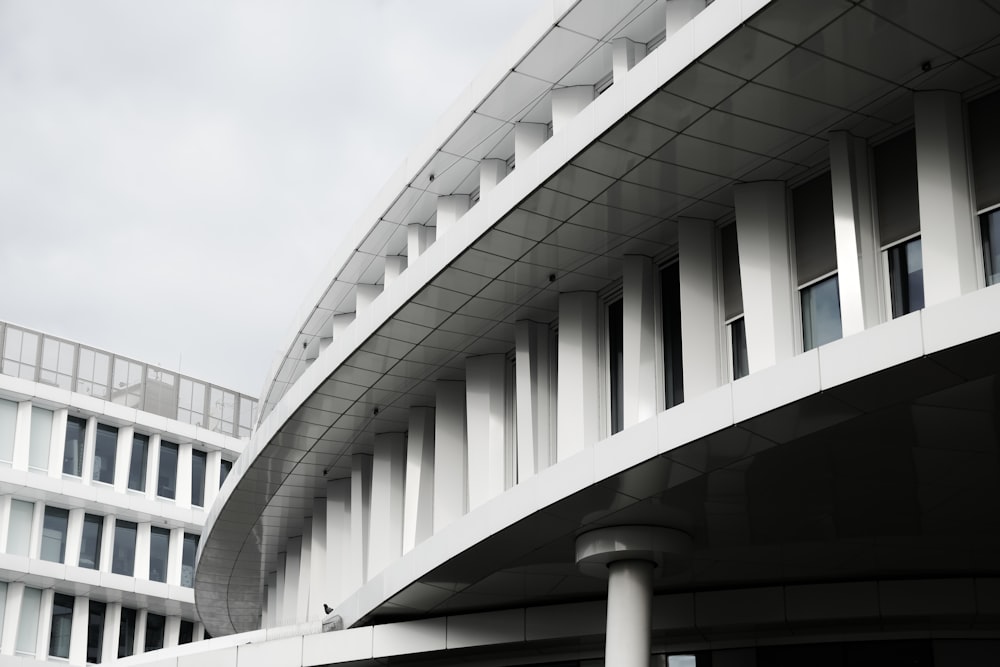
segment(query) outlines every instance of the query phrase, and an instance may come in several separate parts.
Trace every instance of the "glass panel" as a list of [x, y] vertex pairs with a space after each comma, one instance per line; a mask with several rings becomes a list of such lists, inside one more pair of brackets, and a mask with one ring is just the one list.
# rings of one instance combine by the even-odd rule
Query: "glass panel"
[[133, 655], [135, 646], [136, 618], [137, 614], [136, 610], [123, 607], [121, 611], [119, 634], [118, 653], [117, 653], [119, 659]]
[[19, 616], [15, 648], [16, 653], [22, 655], [35, 655], [37, 646], [39, 620], [41, 601], [41, 590], [26, 587], [23, 592], [21, 607]]
[[83, 347], [79, 347], [76, 391], [85, 394], [104, 399], [108, 399], [108, 386], [111, 363], [110, 355]]
[[624, 405], [623, 384], [623, 301], [620, 299], [608, 305], [607, 311], [608, 325], [608, 351], [609, 357], [611, 433], [617, 433], [623, 429], [623, 409]]
[[161, 442], [160, 449], [158, 473], [157, 494], [162, 497], [171, 499], [175, 498], [178, 452], [178, 445], [166, 442]]
[[4, 374], [25, 379], [34, 380], [37, 360], [38, 344], [38, 335], [7, 325], [4, 343], [2, 371]]
[[116, 522], [112, 560], [112, 572], [133, 577], [137, 527], [136, 523], [119, 520]]
[[215, 387], [211, 387], [209, 407], [209, 429], [213, 431], [233, 435], [234, 431], [235, 408], [236, 400], [235, 394]]
[[239, 422], [238, 437], [248, 437], [251, 433], [255, 414], [256, 402], [242, 395], [239, 404]]
[[220, 488], [224, 483], [231, 471], [233, 466], [233, 462], [223, 459], [220, 462], [220, 479], [219, 484]]
[[34, 508], [34, 503], [12, 498], [11, 502], [6, 551], [10, 555], [28, 556], [31, 534], [32, 519]]
[[796, 273], [799, 286], [837, 270], [831, 176], [828, 172], [792, 189], [793, 228], [795, 244]]
[[207, 467], [207, 453], [199, 450], [192, 450], [192, 476], [191, 499], [192, 506], [204, 507], [204, 501], [205, 483]]
[[146, 485], [146, 473], [148, 449], [148, 437], [140, 434], [134, 434], [133, 438], [129, 474], [128, 488], [134, 490], [141, 491], [145, 491]]
[[661, 274], [661, 289], [664, 369], [666, 407], [670, 408], [683, 402], [683, 368], [680, 301], [679, 264], [676, 262], [664, 268]]
[[995, 92], [968, 104], [968, 130], [976, 204], [978, 210], [1000, 203], [1000, 125], [995, 120], [1000, 117], [1000, 93]]
[[842, 337], [842, 331], [839, 292], [839, 281], [836, 275], [801, 290], [801, 303], [804, 350], [809, 350]]
[[170, 530], [158, 527], [152, 527], [150, 537], [150, 549], [149, 580], [159, 582], [166, 582], [168, 562], [169, 544]]
[[185, 533], [184, 537], [182, 553], [181, 585], [189, 588], [193, 587], [194, 579], [195, 560], [200, 536], [188, 533]]
[[921, 239], [917, 238], [888, 249], [892, 314], [894, 318], [924, 308], [924, 298], [922, 268]]
[[110, 484], [114, 484], [114, 478], [118, 433], [118, 429], [107, 425], [98, 424], [97, 428], [93, 474], [93, 480]]
[[142, 365], [125, 359], [116, 357], [114, 361], [111, 397], [112, 402], [134, 408], [141, 409], [142, 383], [143, 376]]
[[46, 507], [44, 513], [40, 554], [40, 559], [60, 563], [65, 562], [65, 551], [68, 522], [68, 510], [52, 507]]
[[981, 234], [982, 241], [986, 284], [993, 285], [1000, 282], [1000, 208], [980, 216]]
[[193, 642], [194, 626], [193, 622], [186, 620], [181, 620], [179, 634], [178, 644], [181, 645]]
[[73, 344], [44, 336], [42, 351], [41, 368], [39, 374], [39, 381], [69, 390], [72, 386], [75, 350]]
[[177, 377], [174, 373], [150, 366], [148, 365], [144, 398], [144, 410], [156, 414], [170, 418], [174, 418], [177, 412], [178, 394]]
[[695, 655], [673, 655], [667, 657], [667, 667], [696, 667], [697, 663]]
[[733, 377], [734, 380], [744, 377], [749, 374], [746, 334], [744, 317], [738, 319], [733, 321], [730, 325], [730, 329], [732, 353]]
[[37, 470], [47, 470], [49, 465], [49, 458], [52, 430], [53, 412], [36, 406], [32, 406], [30, 439], [29, 446], [29, 468]]
[[106, 612], [106, 603], [91, 600], [89, 603], [89, 611], [87, 645], [87, 655], [86, 662], [92, 664], [100, 664], [102, 661], [102, 650]]
[[13, 456], [17, 407], [17, 403], [11, 401], [0, 399], [0, 461], [8, 462], [12, 462]]
[[104, 519], [100, 516], [89, 514], [85, 514], [82, 532], [79, 567], [98, 570], [100, 565], [101, 545]]
[[177, 419], [183, 422], [203, 426], [205, 425], [204, 418], [206, 392], [204, 384], [182, 377], [180, 381], [177, 414]]
[[727, 320], [743, 312], [743, 304], [736, 224], [730, 224], [720, 230], [720, 235], [724, 312]]
[[82, 476], [83, 451], [86, 426], [86, 420], [76, 417], [68, 417], [64, 451], [63, 473], [76, 476]]
[[878, 217], [879, 239], [884, 246], [919, 232], [919, 212], [915, 132], [910, 130], [873, 148], [876, 205]]
[[74, 601], [73, 597], [57, 593], [54, 597], [49, 647], [49, 656], [64, 658], [69, 658], [69, 653], [72, 624]]
[[146, 620], [145, 642], [144, 651], [147, 652], [163, 648], [165, 631], [165, 617], [157, 614], [148, 613]]

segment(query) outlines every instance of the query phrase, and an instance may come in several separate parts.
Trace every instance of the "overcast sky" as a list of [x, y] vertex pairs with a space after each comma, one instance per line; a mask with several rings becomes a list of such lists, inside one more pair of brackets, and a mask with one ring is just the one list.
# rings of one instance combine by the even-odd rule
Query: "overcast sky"
[[0, 319], [106, 349], [258, 396], [275, 355], [283, 349], [295, 314], [341, 238], [408, 153], [482, 67], [540, 5], [542, 0], [320, 0], [226, 1], [130, 0], [100, 1], [0, 0]]

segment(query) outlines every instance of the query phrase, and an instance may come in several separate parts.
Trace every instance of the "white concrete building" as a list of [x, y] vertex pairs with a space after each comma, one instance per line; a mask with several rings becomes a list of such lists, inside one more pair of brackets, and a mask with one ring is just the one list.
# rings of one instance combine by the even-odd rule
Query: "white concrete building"
[[1000, 232], [1000, 3], [991, 0], [952, 3], [826, 0], [551, 0], [475, 82], [390, 182], [334, 256], [274, 368], [252, 437], [208, 513], [195, 571], [196, 613], [214, 640], [128, 659], [172, 666], [480, 665], [769, 667], [791, 665], [989, 665], [1000, 655], [1000, 296], [997, 243]]
[[201, 640], [206, 635], [196, 613], [193, 589], [195, 558], [207, 511], [249, 436], [256, 400], [162, 368], [0, 321], [0, 649], [0, 664], [99, 663]]

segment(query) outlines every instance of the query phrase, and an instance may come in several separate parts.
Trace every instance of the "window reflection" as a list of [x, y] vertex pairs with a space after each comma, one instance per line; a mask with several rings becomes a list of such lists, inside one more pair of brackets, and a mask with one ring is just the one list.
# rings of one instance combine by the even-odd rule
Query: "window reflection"
[[842, 328], [839, 295], [839, 283], [837, 275], [803, 288], [801, 292], [801, 302], [803, 333], [803, 349], [809, 350], [842, 337]]
[[141, 408], [143, 371], [142, 373], [142, 365], [125, 359], [116, 357], [114, 361], [111, 397], [112, 402], [135, 408]]
[[187, 423], [204, 426], [205, 399], [206, 395], [204, 384], [182, 377], [180, 381], [177, 414], [177, 420]]
[[39, 374], [39, 381], [68, 390], [72, 388], [72, 383], [74, 360], [74, 346], [69, 343], [48, 337], [44, 337], [43, 344], [41, 366]]
[[108, 398], [108, 387], [111, 364], [110, 355], [80, 346], [77, 367], [77, 376], [76, 391], [99, 398]]
[[34, 380], [37, 361], [38, 345], [38, 335], [8, 325], [4, 342], [2, 370], [3, 374], [30, 380]]
[[892, 313], [893, 318], [924, 308], [924, 295], [922, 261], [921, 241], [919, 237], [889, 248], [887, 252], [888, 256]]

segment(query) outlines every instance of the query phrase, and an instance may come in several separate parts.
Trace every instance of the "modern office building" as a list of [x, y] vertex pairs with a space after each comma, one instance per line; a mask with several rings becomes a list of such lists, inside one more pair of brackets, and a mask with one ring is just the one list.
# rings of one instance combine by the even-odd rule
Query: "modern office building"
[[256, 400], [159, 367], [0, 321], [0, 645], [0, 664], [37, 664], [38, 660], [76, 664], [98, 663], [204, 639], [204, 628], [197, 616], [193, 590], [195, 557], [208, 509], [244, 446], [253, 421]]
[[1000, 273], [1000, 3], [869, 0], [551, 0], [479, 77], [388, 184], [336, 253], [273, 369], [251, 437], [207, 514], [193, 577], [197, 618], [215, 639], [128, 660], [173, 666], [478, 665], [770, 667], [792, 665], [992, 665], [1000, 654], [1000, 287], [993, 286]]

